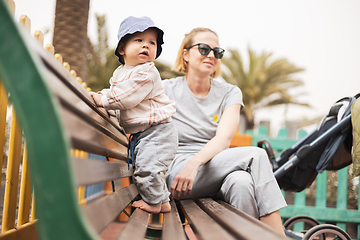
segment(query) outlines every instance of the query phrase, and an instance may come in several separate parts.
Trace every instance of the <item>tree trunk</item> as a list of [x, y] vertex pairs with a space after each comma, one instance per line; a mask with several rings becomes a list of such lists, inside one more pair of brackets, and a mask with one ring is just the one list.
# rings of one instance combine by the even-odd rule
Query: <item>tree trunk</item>
[[90, 0], [57, 0], [56, 6], [53, 44], [55, 48], [55, 52], [61, 54], [65, 62], [69, 63], [72, 70], [76, 71], [77, 75], [86, 81], [87, 63], [87, 55], [89, 52], [87, 30], [89, 10]]

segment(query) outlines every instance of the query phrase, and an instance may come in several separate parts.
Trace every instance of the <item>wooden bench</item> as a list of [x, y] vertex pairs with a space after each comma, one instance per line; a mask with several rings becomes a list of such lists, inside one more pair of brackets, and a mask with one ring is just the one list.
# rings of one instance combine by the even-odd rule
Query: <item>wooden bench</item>
[[[112, 181], [118, 179], [131, 177], [132, 168], [128, 169], [126, 162], [128, 140], [126, 134], [109, 113], [95, 107], [87, 91], [49, 52], [44, 50], [41, 45], [15, 24], [5, 5], [4, 1], [0, 1], [0, 77], [9, 93], [25, 136], [32, 179], [34, 187], [37, 219], [36, 226], [40, 239], [62, 240], [67, 239], [99, 239], [99, 235], [118, 218], [119, 214], [139, 195], [135, 184], [117, 189], [112, 193], [100, 197], [80, 207], [75, 189], [78, 187]], [[184, 230], [185, 218], [198, 239], [285, 239], [274, 230], [223, 202], [210, 199], [199, 199], [195, 200], [171, 201], [172, 212], [164, 214], [161, 235], [161, 239], [188, 239]], [[143, 239], [148, 231], [150, 214], [139, 209], [135, 209], [121, 232], [115, 239]], [[102, 161], [90, 158], [76, 158], [70, 154], [73, 149], [102, 156], [111, 161]], [[36, 239], [35, 235], [26, 239]]]

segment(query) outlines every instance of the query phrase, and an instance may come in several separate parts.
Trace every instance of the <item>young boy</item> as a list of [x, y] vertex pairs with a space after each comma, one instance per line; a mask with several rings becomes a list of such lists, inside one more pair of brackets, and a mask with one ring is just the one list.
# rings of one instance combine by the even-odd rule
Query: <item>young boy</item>
[[161, 54], [163, 41], [163, 31], [155, 26], [151, 19], [147, 17], [128, 17], [121, 24], [118, 31], [118, 43], [115, 53], [121, 64], [114, 72], [110, 82], [110, 89], [105, 89], [97, 93], [90, 93], [97, 106], [103, 107], [107, 109], [117, 110], [117, 116], [120, 124], [133, 140], [133, 156], [135, 156], [134, 169], [134, 180], [139, 190], [142, 200], [136, 201], [131, 205], [152, 213], [167, 212], [171, 210], [169, 202], [169, 192], [161, 174], [165, 171], [175, 156], [178, 144], [177, 132], [170, 117], [176, 112], [175, 103], [165, 95], [160, 76], [153, 62]]

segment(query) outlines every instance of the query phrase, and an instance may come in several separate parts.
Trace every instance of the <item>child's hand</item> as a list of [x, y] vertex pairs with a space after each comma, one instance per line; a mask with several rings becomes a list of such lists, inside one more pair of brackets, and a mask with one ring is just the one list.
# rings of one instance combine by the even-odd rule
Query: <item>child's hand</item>
[[101, 107], [103, 107], [101, 102], [101, 98], [102, 94], [100, 94], [93, 92], [88, 93], [90, 94], [90, 95], [93, 99], [96, 105], [96, 106]]

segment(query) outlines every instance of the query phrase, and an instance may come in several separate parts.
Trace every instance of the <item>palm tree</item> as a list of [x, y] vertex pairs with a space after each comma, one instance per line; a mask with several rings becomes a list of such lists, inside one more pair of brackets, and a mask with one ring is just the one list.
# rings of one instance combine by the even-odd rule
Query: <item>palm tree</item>
[[304, 85], [302, 81], [293, 78], [293, 74], [303, 71], [304, 69], [296, 67], [285, 59], [279, 59], [269, 63], [269, 57], [273, 54], [264, 52], [258, 56], [249, 48], [249, 66], [248, 71], [245, 70], [241, 56], [237, 50], [230, 50], [231, 57], [222, 59], [222, 62], [226, 67], [221, 76], [228, 82], [238, 86], [242, 90], [245, 109], [243, 112], [247, 121], [246, 125], [246, 129], [252, 129], [254, 126], [254, 111], [260, 108], [284, 104], [295, 104], [305, 106], [309, 106], [309, 104], [297, 102], [294, 97], [290, 95], [289, 90]]
[[84, 80], [86, 79], [87, 59], [87, 54], [89, 53], [88, 44], [87, 28], [88, 22], [89, 8], [90, 0], [57, 0], [56, 4], [53, 43], [56, 53], [60, 53], [65, 61], [69, 63], [72, 69], [76, 71], [78, 76], [79, 76]]
[[97, 91], [109, 87], [109, 80], [111, 77], [113, 72], [119, 65], [117, 58], [114, 54], [114, 49], [108, 49], [108, 38], [106, 28], [106, 20], [105, 15], [96, 15], [98, 32], [98, 42], [94, 45], [89, 41], [90, 54], [88, 58], [88, 64], [87, 75], [88, 85], [93, 91]]

